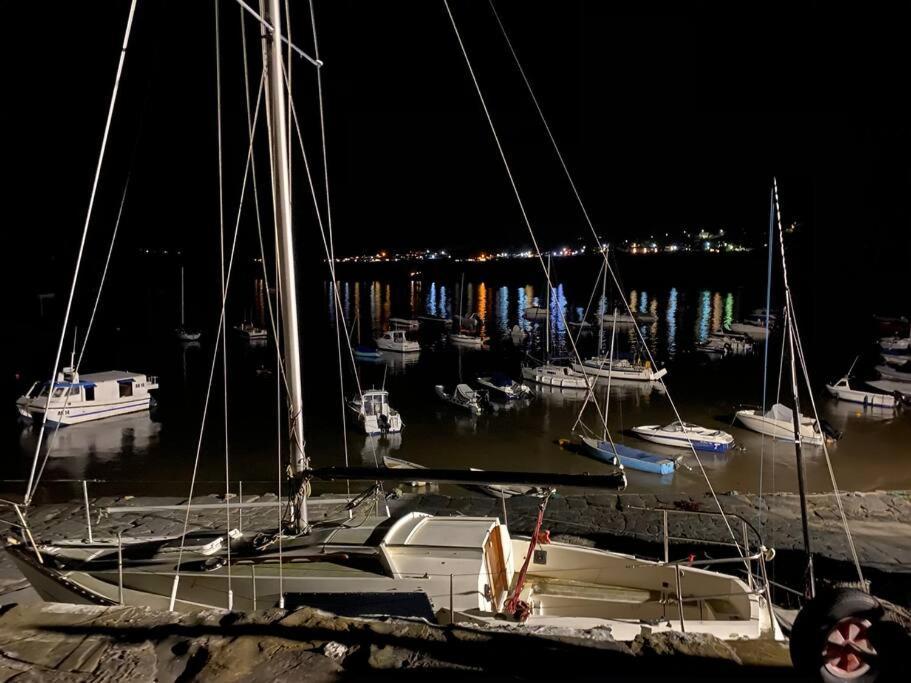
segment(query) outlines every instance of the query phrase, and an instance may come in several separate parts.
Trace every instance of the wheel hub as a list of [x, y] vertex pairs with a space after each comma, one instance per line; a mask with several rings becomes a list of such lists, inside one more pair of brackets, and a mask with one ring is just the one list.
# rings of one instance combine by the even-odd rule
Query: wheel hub
[[822, 655], [825, 669], [832, 675], [845, 680], [852, 680], [864, 675], [871, 669], [871, 662], [878, 654], [871, 644], [869, 638], [870, 621], [855, 617], [846, 617], [836, 623], [828, 633]]

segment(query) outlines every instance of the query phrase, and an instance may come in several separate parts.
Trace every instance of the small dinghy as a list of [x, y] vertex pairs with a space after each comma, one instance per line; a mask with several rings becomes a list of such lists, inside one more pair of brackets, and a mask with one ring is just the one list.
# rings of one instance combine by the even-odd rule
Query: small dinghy
[[620, 444], [584, 436], [580, 438], [581, 449], [583, 453], [593, 458], [608, 464], [620, 464], [623, 468], [663, 475], [673, 473], [677, 465], [676, 460]]
[[478, 384], [484, 387], [491, 392], [491, 395], [508, 401], [531, 397], [533, 392], [529, 386], [515, 381], [504, 373], [494, 373], [489, 376], [478, 377], [476, 380]]
[[378, 360], [382, 358], [382, 353], [377, 348], [365, 345], [359, 344], [354, 347], [353, 352], [356, 359], [361, 360]]
[[715, 452], [727, 452], [733, 444], [735, 438], [730, 434], [723, 431], [711, 429], [689, 423], [683, 423], [678, 421], [664, 426], [656, 425], [648, 425], [635, 427], [631, 430], [639, 437], [645, 440], [664, 445], [685, 448], [689, 448], [691, 443], [695, 450]]
[[382, 350], [399, 352], [400, 353], [412, 353], [420, 351], [420, 346], [418, 342], [407, 338], [405, 332], [401, 330], [392, 330], [385, 332], [375, 340], [378, 348]]
[[[777, 402], [765, 414], [758, 409], [743, 409], [736, 412], [736, 418], [744, 426], [749, 429], [775, 438], [787, 440], [794, 440], [795, 434], [792, 409]], [[825, 437], [815, 419], [800, 415], [800, 439], [802, 443], [812, 445], [821, 445]]]
[[351, 399], [348, 403], [348, 407], [355, 415], [362, 430], [369, 435], [383, 434], [400, 432], [404, 426], [400, 414], [388, 404], [388, 391], [380, 389], [372, 389], [363, 392], [362, 396]]
[[895, 394], [878, 391], [861, 389], [851, 385], [850, 378], [846, 375], [833, 384], [825, 384], [828, 393], [838, 400], [860, 403], [866, 406], [889, 408], [895, 408], [899, 402]]
[[[480, 491], [488, 495], [499, 498], [509, 498], [517, 496], [529, 496], [542, 497], [547, 494], [547, 490], [541, 487], [501, 484], [475, 484], [470, 487]], [[476, 472], [483, 472], [483, 469], [471, 467], [469, 471]]]
[[487, 398], [484, 393], [473, 389], [467, 384], [461, 383], [456, 385], [452, 393], [447, 393], [443, 385], [436, 385], [435, 390], [437, 394], [441, 399], [461, 408], [468, 410], [474, 414], [479, 415], [483, 413], [487, 404]]
[[538, 321], [545, 321], [548, 317], [548, 311], [546, 307], [542, 306], [530, 306], [525, 308], [524, 312], [524, 316], [526, 320], [537, 322]]
[[[384, 455], [383, 458], [383, 463], [386, 468], [399, 470], [406, 469], [426, 469], [424, 466], [402, 459]], [[426, 486], [429, 482], [421, 481], [409, 481], [408, 484], [415, 487]]]
[[463, 332], [459, 332], [457, 333], [451, 333], [449, 336], [450, 341], [454, 344], [461, 346], [475, 348], [482, 348], [487, 340], [487, 338], [472, 334], [467, 334]]

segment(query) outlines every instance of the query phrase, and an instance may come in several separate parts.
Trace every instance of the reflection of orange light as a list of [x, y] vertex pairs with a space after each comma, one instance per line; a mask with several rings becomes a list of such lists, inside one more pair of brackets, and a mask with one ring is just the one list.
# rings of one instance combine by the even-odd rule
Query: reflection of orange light
[[487, 318], [486, 312], [487, 306], [487, 291], [486, 286], [483, 282], [478, 285], [477, 296], [477, 309], [478, 315], [482, 323], [485, 323]]

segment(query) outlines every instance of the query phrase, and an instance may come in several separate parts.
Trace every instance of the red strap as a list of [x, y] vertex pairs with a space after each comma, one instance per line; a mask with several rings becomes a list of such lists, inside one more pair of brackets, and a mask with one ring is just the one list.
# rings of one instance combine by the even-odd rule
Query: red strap
[[513, 615], [524, 621], [529, 617], [530, 610], [519, 598], [524, 585], [528, 568], [536, 546], [539, 541], [539, 535], [547, 539], [541, 540], [542, 544], [550, 542], [549, 531], [541, 533], [544, 514], [550, 496], [549, 494], [542, 499], [540, 505], [534, 531], [532, 535], [524, 562], [519, 574], [513, 594], [506, 603], [505, 608], [506, 613]]

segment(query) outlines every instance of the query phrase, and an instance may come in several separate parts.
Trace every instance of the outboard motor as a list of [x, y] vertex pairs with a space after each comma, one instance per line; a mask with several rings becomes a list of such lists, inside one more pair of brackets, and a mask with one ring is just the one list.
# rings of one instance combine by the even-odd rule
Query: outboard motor
[[838, 430], [830, 423], [826, 420], [820, 418], [820, 426], [822, 431], [825, 436], [833, 440], [837, 441], [843, 436], [843, 432]]
[[377, 419], [379, 427], [382, 435], [387, 435], [389, 431], [390, 426], [389, 421], [389, 417], [384, 413], [380, 413]]

